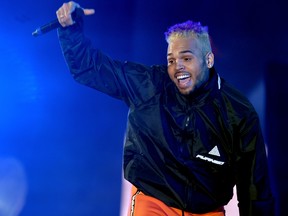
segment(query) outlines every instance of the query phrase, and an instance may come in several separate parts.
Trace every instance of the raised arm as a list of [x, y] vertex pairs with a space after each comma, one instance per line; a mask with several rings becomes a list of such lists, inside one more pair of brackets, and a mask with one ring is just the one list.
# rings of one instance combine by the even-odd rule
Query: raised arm
[[62, 26], [58, 31], [59, 40], [67, 64], [71, 73], [75, 80], [82, 84], [86, 85], [113, 97], [124, 101], [129, 105], [137, 105], [152, 98], [159, 87], [158, 83], [163, 81], [163, 74], [166, 74], [166, 67], [152, 66], [152, 67], [137, 63], [127, 61], [123, 62], [111, 58], [93, 46], [90, 40], [86, 38], [83, 32], [83, 21], [82, 17], [76, 17], [74, 21], [72, 14], [75, 10], [79, 9], [83, 10], [85, 16], [94, 14], [94, 9], [82, 9], [80, 5], [74, 2], [70, 2], [68, 3], [64, 3], [56, 12], [58, 19]]

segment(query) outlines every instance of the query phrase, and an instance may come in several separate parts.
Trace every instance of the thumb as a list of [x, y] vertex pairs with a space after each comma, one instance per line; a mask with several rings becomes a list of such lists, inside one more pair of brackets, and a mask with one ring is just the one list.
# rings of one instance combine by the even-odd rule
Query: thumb
[[85, 16], [89, 15], [93, 15], [95, 12], [95, 10], [93, 9], [83, 9], [84, 15], [87, 15]]

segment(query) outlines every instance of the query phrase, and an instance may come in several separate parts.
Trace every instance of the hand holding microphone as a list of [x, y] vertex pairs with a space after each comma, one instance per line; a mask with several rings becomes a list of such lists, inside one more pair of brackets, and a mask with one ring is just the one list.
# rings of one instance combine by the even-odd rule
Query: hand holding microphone
[[38, 36], [60, 27], [67, 27], [74, 24], [75, 23], [75, 19], [76, 17], [84, 14], [85, 15], [92, 15], [95, 13], [94, 9], [85, 9], [81, 8], [79, 4], [75, 2], [71, 1], [67, 3], [65, 3], [56, 11], [57, 19], [54, 20], [36, 29], [32, 34], [34, 36]]
[[59, 8], [56, 13], [58, 20], [58, 21], [62, 27], [66, 27], [74, 24], [74, 19], [73, 21], [72, 13], [78, 8], [82, 10], [83, 10], [84, 15], [91, 15], [95, 13], [94, 9], [85, 9], [81, 8], [79, 4], [72, 1], [63, 4], [62, 7]]

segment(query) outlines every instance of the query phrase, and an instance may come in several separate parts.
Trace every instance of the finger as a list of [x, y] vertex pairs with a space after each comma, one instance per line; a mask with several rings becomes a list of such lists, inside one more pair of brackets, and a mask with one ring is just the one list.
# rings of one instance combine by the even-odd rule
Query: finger
[[92, 15], [96, 12], [95, 11], [94, 9], [83, 9], [84, 15]]
[[67, 15], [64, 14], [66, 13], [59, 11], [57, 14], [57, 18], [59, 23], [60, 23], [62, 27], [65, 27], [73, 24], [74, 23], [72, 19], [71, 14]]
[[71, 15], [73, 11], [74, 11], [76, 6], [73, 2], [68, 2], [70, 3], [65, 3], [58, 9], [56, 13], [58, 20], [62, 27], [65, 27], [74, 24], [73, 20]]
[[62, 7], [64, 12], [64, 16], [66, 17], [70, 17], [68, 16], [70, 15], [75, 11], [76, 7], [79, 7], [79, 5], [74, 2], [71, 2], [71, 1], [67, 3], [64, 3]]
[[79, 4], [75, 2], [71, 1], [69, 2], [68, 2], [66, 6], [67, 6], [67, 9], [71, 15], [75, 10], [77, 8], [81, 8]]

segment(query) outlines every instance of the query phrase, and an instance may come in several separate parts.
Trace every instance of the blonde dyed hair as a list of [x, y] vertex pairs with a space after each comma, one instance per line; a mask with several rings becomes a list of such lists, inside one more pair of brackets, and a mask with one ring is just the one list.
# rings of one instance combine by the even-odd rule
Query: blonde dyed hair
[[165, 33], [165, 38], [168, 44], [172, 41], [178, 38], [193, 38], [198, 40], [199, 41], [202, 48], [202, 52], [204, 56], [208, 53], [212, 51], [209, 33], [208, 32], [208, 27], [206, 26], [202, 26], [200, 22], [195, 22], [188, 20], [188, 21], [171, 26]]

